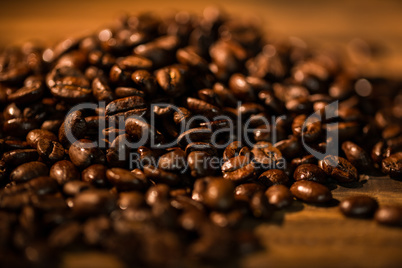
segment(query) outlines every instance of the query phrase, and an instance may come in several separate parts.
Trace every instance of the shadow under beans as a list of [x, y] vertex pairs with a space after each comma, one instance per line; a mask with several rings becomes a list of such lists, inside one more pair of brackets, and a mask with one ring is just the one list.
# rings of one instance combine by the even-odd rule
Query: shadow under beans
[[329, 201], [324, 203], [307, 203], [310, 205], [316, 207], [322, 207], [326, 208], [333, 207], [337, 207], [339, 205], [340, 201], [336, 199], [335, 200], [334, 198]]
[[362, 188], [363, 186], [363, 185], [367, 183], [367, 179], [364, 179], [357, 182], [340, 183], [339, 181], [338, 185], [343, 187], [346, 188]]

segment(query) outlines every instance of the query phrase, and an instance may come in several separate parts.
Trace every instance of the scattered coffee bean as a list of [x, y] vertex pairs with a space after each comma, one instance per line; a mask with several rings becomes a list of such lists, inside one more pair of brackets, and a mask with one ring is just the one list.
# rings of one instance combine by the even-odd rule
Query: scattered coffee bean
[[339, 207], [341, 211], [344, 215], [348, 217], [369, 218], [373, 216], [378, 207], [378, 203], [377, 202], [374, 198], [367, 196], [362, 195], [360, 196], [353, 196], [345, 199], [340, 203]]
[[303, 201], [311, 203], [324, 203], [329, 201], [332, 199], [332, 195], [329, 189], [325, 186], [316, 182], [310, 181], [306, 181], [300, 180], [302, 181], [297, 181], [291, 186], [290, 190], [293, 195], [297, 198]]

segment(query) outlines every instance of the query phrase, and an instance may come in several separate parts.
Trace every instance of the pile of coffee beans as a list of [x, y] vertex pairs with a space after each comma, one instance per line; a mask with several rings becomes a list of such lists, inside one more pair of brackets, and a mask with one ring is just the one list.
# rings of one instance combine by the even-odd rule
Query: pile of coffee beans
[[[7, 266], [53, 265], [67, 251], [96, 250], [113, 254], [131, 266], [185, 266], [189, 263], [225, 263], [260, 248], [258, 240], [246, 223], [252, 219], [267, 222], [274, 212], [291, 206], [295, 198], [302, 202], [328, 204], [332, 201], [331, 185], [355, 187], [363, 173], [402, 179], [402, 83], [380, 78], [362, 78], [337, 55], [310, 48], [301, 39], [284, 40], [264, 35], [260, 25], [250, 21], [232, 18], [219, 10], [208, 8], [200, 16], [182, 12], [161, 17], [151, 13], [122, 17], [112, 26], [81, 38], [69, 38], [50, 48], [31, 43], [3, 49], [0, 55], [0, 157], [0, 259]], [[339, 208], [348, 217], [374, 218], [380, 224], [402, 226], [402, 207], [380, 205], [370, 196], [356, 196], [341, 201]]]

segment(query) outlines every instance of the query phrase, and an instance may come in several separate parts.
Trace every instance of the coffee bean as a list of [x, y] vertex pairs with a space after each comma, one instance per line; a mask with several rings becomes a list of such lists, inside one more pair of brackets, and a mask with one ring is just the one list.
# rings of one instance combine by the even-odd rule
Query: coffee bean
[[379, 208], [376, 212], [374, 217], [376, 221], [380, 224], [392, 226], [402, 226], [402, 208], [394, 205], [395, 206], [384, 206]]
[[23, 104], [33, 103], [33, 102], [37, 101], [41, 98], [45, 91], [41, 81], [38, 80], [28, 86], [25, 86], [13, 93], [8, 96], [8, 100], [9, 102], [13, 102], [20, 105]]
[[184, 71], [179, 68], [175, 66], [171, 66], [167, 67], [162, 68], [164, 69], [157, 70], [155, 74], [156, 78], [157, 81], [160, 87], [170, 96], [178, 96], [184, 93], [186, 89], [185, 84]]
[[270, 187], [265, 191], [265, 194], [268, 199], [268, 202], [272, 205], [279, 209], [290, 206], [293, 200], [293, 198], [292, 194], [289, 189], [286, 186], [278, 184]]
[[179, 148], [177, 148], [165, 154], [160, 157], [158, 163], [158, 167], [164, 170], [169, 171], [175, 172], [176, 171], [180, 171], [185, 168], [186, 164], [185, 156], [185, 152]]
[[117, 98], [122, 98], [134, 96], [138, 96], [144, 98], [145, 96], [144, 92], [135, 88], [129, 87], [117, 87], [115, 90], [115, 94]]
[[261, 192], [258, 192], [251, 198], [250, 205], [253, 215], [257, 218], [269, 219], [271, 216], [273, 212], [273, 206], [270, 205], [266, 196], [263, 191], [259, 191]]
[[212, 134], [212, 130], [205, 128], [193, 128], [184, 132], [177, 138], [177, 142], [180, 147], [184, 148], [189, 144], [195, 142], [209, 142]]
[[[131, 78], [138, 87], [149, 96], [152, 96], [152, 94], [155, 94], [158, 88], [156, 79], [152, 74], [145, 70], [136, 70], [131, 76]], [[117, 88], [116, 90], [116, 95], [117, 93]]]
[[402, 153], [400, 152], [395, 154], [394, 154], [382, 160], [382, 172], [389, 175], [394, 178], [402, 178]]
[[73, 180], [79, 180], [80, 178], [80, 174], [76, 166], [71, 162], [67, 160], [61, 160], [52, 165], [50, 169], [50, 177], [54, 178], [60, 185], [62, 185], [67, 182]]
[[129, 209], [137, 209], [141, 207], [145, 204], [145, 199], [143, 194], [137, 191], [132, 191], [128, 192], [122, 192], [119, 194], [118, 205], [122, 210]]
[[3, 122], [3, 131], [8, 134], [17, 137], [26, 137], [26, 136], [30, 131], [38, 128], [39, 127], [37, 121], [33, 119], [25, 118], [15, 118]]
[[163, 183], [169, 185], [175, 185], [180, 182], [180, 177], [174, 173], [162, 170], [151, 165], [148, 165], [143, 168], [145, 176], [150, 179], [158, 183]]
[[270, 169], [261, 174], [258, 178], [258, 182], [259, 182], [268, 187], [279, 184], [285, 185], [289, 183], [289, 179], [285, 172], [281, 170], [277, 169]]
[[345, 183], [358, 181], [359, 177], [356, 169], [349, 161], [341, 157], [329, 155], [324, 158], [324, 159], [319, 161], [319, 165], [324, 171], [327, 175], [331, 176], [341, 183]]
[[360, 147], [352, 142], [348, 141], [346, 141], [342, 143], [342, 147], [341, 147], [345, 154], [347, 159], [360, 171], [365, 171], [371, 168], [372, 166], [371, 160], [369, 156], [366, 151], [365, 151]]
[[58, 184], [56, 180], [50, 177], [45, 176], [41, 176], [28, 181], [28, 189], [34, 193], [38, 195], [42, 195], [51, 194], [58, 192]]
[[74, 197], [73, 202], [72, 212], [77, 216], [84, 217], [92, 215], [105, 214], [110, 213], [116, 206], [116, 197], [107, 190], [99, 189], [91, 189], [86, 191], [85, 191], [78, 194]]
[[147, 123], [144, 121], [137, 118], [128, 118], [125, 123], [125, 127], [126, 133], [132, 137], [134, 141], [142, 140], [143, 144], [142, 145], [146, 142], [154, 142], [154, 144], [157, 144], [164, 140], [164, 138], [162, 134], [152, 126]]
[[40, 139], [38, 143], [37, 144], [37, 150], [40, 157], [46, 161], [48, 161], [52, 163], [62, 160], [64, 157], [65, 152], [63, 147], [60, 143], [56, 141], [52, 141], [48, 139]]
[[296, 181], [305, 180], [312, 181], [320, 183], [325, 183], [327, 182], [327, 178], [325, 173], [321, 168], [316, 165], [312, 164], [303, 164], [298, 166], [294, 172], [293, 176]]
[[112, 115], [118, 113], [124, 112], [130, 110], [141, 108], [144, 108], [145, 103], [143, 98], [139, 96], [129, 96], [131, 97], [127, 97], [115, 100], [109, 103], [106, 107], [106, 115]]
[[74, 196], [86, 190], [90, 189], [91, 185], [86, 182], [75, 180], [74, 180], [66, 182], [63, 186], [63, 193], [70, 196]]
[[113, 92], [104, 77], [95, 77], [92, 82], [92, 88], [94, 97], [99, 101], [104, 101], [107, 103], [111, 102], [113, 99]]
[[146, 179], [144, 174], [140, 171], [135, 171], [131, 172], [128, 170], [120, 168], [111, 168], [106, 171], [106, 176], [109, 181], [120, 191], [141, 190], [145, 189], [146, 183]]
[[257, 142], [254, 146], [252, 150], [252, 152], [254, 156], [254, 160], [259, 168], [266, 169], [274, 168], [275, 167], [283, 161], [282, 154], [280, 150], [279, 150], [270, 143], [268, 142]]
[[75, 142], [75, 139], [79, 139], [84, 137], [86, 133], [87, 124], [83, 116], [81, 111], [75, 111], [68, 114], [65, 119], [59, 130], [58, 135], [59, 142], [65, 145]]
[[212, 117], [218, 115], [219, 108], [202, 100], [194, 98], [187, 98], [187, 105], [188, 107], [192, 112], [204, 115], [208, 117]]
[[254, 194], [260, 191], [263, 191], [267, 188], [261, 184], [257, 183], [245, 183], [238, 185], [235, 189], [235, 196], [244, 196], [248, 198], [249, 199], [251, 199]]
[[212, 179], [208, 184], [205, 190], [204, 201], [206, 205], [212, 209], [221, 210], [227, 210], [231, 208], [234, 203], [234, 191], [235, 189], [232, 182], [227, 180], [219, 179]]
[[103, 152], [90, 140], [84, 139], [80, 139], [72, 144], [69, 150], [69, 154], [71, 162], [80, 169], [84, 169], [92, 164], [103, 164], [106, 160]]
[[82, 171], [81, 177], [82, 181], [87, 182], [97, 187], [103, 187], [108, 186], [108, 181], [106, 175], [107, 167], [101, 164], [95, 164], [88, 167]]
[[311, 181], [305, 181], [301, 180], [303, 181], [297, 181], [291, 186], [290, 190], [293, 195], [297, 198], [303, 201], [311, 203], [324, 203], [329, 201], [332, 199], [332, 195], [329, 189], [325, 186], [321, 184]]
[[36, 129], [29, 132], [26, 138], [28, 143], [31, 147], [35, 148], [37, 147], [37, 143], [42, 139], [47, 139], [51, 141], [57, 141], [57, 137], [51, 132], [46, 130], [39, 129]]
[[49, 170], [45, 164], [41, 162], [35, 161], [31, 162], [29, 162], [18, 166], [17, 168], [12, 171], [10, 175], [10, 179], [11, 181], [15, 181], [17, 183], [25, 182], [37, 177], [43, 176], [47, 176], [49, 172]]
[[10, 151], [4, 153], [2, 159], [7, 165], [12, 166], [18, 166], [24, 163], [38, 160], [39, 155], [36, 149], [19, 149]]
[[368, 196], [361, 195], [359, 196], [355, 196], [349, 197], [343, 200], [342, 201], [339, 206], [340, 210], [344, 215], [348, 217], [371, 218], [377, 209], [378, 205], [377, 201], [373, 198]]
[[245, 156], [238, 156], [230, 159], [223, 164], [222, 167], [223, 178], [226, 179], [230, 180], [236, 183], [240, 183], [256, 178], [257, 174], [256, 168], [254, 163], [249, 161], [249, 158]]

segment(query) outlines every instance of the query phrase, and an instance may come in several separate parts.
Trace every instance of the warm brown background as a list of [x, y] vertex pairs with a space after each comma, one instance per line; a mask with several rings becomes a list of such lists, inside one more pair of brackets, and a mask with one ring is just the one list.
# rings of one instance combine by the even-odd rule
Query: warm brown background
[[[274, 220], [257, 227], [256, 231], [267, 249], [240, 260], [241, 267], [367, 267], [402, 267], [402, 229], [382, 227], [369, 220], [358, 220], [346, 219], [338, 212], [337, 207], [325, 208], [305, 205], [298, 202], [288, 211], [275, 214]], [[382, 1], [368, 0], [364, 1], [340, 0], [331, 2], [314, 0], [294, 1], [287, 0], [277, 1], [266, 1], [260, 0], [244, 1], [219, 1], [220, 6], [229, 12], [243, 16], [255, 16], [261, 18], [267, 31], [278, 33], [284, 36], [298, 36], [312, 43], [332, 47], [346, 48], [354, 38], [366, 40], [381, 50], [381, 57], [372, 59], [361, 66], [368, 74], [384, 74], [402, 78], [402, 1], [394, 0]], [[187, 10], [200, 13], [204, 7], [218, 1], [160, 1], [140, 0], [96, 1], [74, 0], [65, 1], [43, 0], [15, 0], [0, 4], [0, 46], [20, 43], [29, 40], [40, 40], [53, 43], [67, 36], [80, 34], [98, 29], [110, 23], [118, 14], [154, 10], [162, 13], [171, 10]], [[367, 193], [377, 198], [381, 204], [394, 203], [402, 205], [402, 182], [381, 178], [370, 177], [361, 187], [351, 189], [340, 187], [334, 190], [334, 198], [341, 200], [346, 196], [358, 193]], [[120, 266], [110, 256], [86, 253], [81, 255], [75, 253], [66, 257], [63, 265], [67, 267], [101, 267]]]

